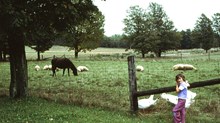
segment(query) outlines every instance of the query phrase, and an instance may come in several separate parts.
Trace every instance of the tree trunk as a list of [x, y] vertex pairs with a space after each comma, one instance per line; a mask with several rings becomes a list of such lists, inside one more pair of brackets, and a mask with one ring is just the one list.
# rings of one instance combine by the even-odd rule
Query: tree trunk
[[10, 59], [10, 66], [11, 76], [11, 80], [9, 90], [10, 97], [15, 97], [16, 89], [15, 91], [16, 82], [16, 78], [14, 70], [15, 71], [16, 71], [15, 64], [14, 63], [16, 62], [12, 62], [16, 60], [12, 57], [14, 56], [9, 55], [11, 56]]
[[0, 61], [3, 61], [3, 51], [0, 51]]
[[80, 51], [76, 45], [74, 49], [75, 49], [75, 58], [78, 58], [78, 54]]
[[159, 50], [156, 54], [158, 58], [159, 57], [160, 59], [162, 52], [159, 48]]
[[78, 52], [79, 51], [75, 50], [75, 58], [78, 58]]
[[142, 58], [145, 58], [145, 53], [142, 52]]
[[37, 44], [37, 49], [36, 47], [37, 51], [37, 60], [40, 61], [40, 54], [39, 47], [40, 47], [38, 43]]
[[40, 61], [40, 51], [37, 51], [37, 60]]
[[20, 98], [28, 96], [27, 95], [28, 76], [27, 69], [27, 63], [26, 59], [24, 43], [23, 36], [22, 34], [16, 33], [15, 32], [10, 34], [12, 35], [9, 37], [10, 59], [11, 80], [10, 85], [9, 91], [10, 95], [10, 97]]
[[161, 57], [161, 53], [160, 51], [158, 57]]

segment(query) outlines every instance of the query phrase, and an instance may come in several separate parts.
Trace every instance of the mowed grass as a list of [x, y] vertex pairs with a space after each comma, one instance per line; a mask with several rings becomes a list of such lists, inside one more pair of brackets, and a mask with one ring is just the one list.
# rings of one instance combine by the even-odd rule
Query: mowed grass
[[62, 104], [49, 101], [33, 97], [29, 97], [25, 99], [19, 100], [14, 100], [10, 99], [7, 97], [0, 97], [0, 105], [5, 107], [1, 107], [0, 112], [1, 110], [0, 118], [1, 118], [0, 122], [3, 123], [34, 123], [50, 123], [48, 122], [57, 123], [90, 123], [101, 123], [105, 122], [110, 123], [114, 122], [115, 123], [128, 123], [137, 122], [142, 123], [150, 121], [153, 121], [146, 118], [144, 118], [145, 120], [141, 118], [130, 116], [122, 112], [112, 111], [103, 110], [102, 108], [90, 108], [83, 106], [76, 106], [73, 104]]
[[[9, 122], [17, 121], [24, 122], [79, 122], [165, 122], [172, 122], [172, 114], [171, 112], [173, 105], [160, 98], [160, 94], [155, 95], [155, 98], [159, 98], [158, 104], [148, 109], [139, 111], [137, 117], [130, 114], [128, 78], [128, 65], [126, 57], [120, 57], [124, 54], [130, 54], [122, 49], [96, 49], [101, 51], [96, 54], [82, 54], [82, 58], [75, 59], [69, 55], [74, 52], [65, 52], [66, 48], [58, 47], [49, 52], [42, 54], [49, 59], [41, 61], [35, 61], [31, 56], [36, 53], [29, 49], [27, 52], [28, 63], [28, 67], [29, 81], [28, 85], [29, 89], [29, 98], [22, 100], [11, 100], [8, 96], [8, 88], [10, 81], [10, 67], [8, 62], [0, 63], [1, 78], [0, 81], [0, 95], [7, 95], [1, 98], [0, 98], [1, 111], [2, 112], [0, 116], [3, 122]], [[138, 90], [145, 90], [171, 86], [175, 86], [174, 76], [178, 73], [183, 72], [189, 82], [196, 82], [215, 78], [219, 78], [220, 72], [219, 52], [211, 54], [210, 60], [207, 54], [192, 54], [191, 57], [188, 53], [185, 57], [176, 56], [160, 58], [148, 58], [142, 59], [137, 56], [135, 59], [135, 64], [144, 66], [144, 72], [137, 72], [136, 74], [137, 78]], [[196, 92], [197, 94], [195, 103], [187, 110], [187, 122], [220, 122], [219, 116], [220, 110], [220, 96], [220, 85], [215, 85], [213, 86], [209, 86], [191, 89], [191, 91]], [[44, 65], [49, 64], [53, 55], [60, 56], [64, 55], [72, 60], [76, 66], [83, 65], [89, 68], [88, 72], [79, 73], [79, 76], [67, 76], [67, 70], [64, 76], [62, 76], [62, 71], [58, 71], [56, 77], [51, 76], [51, 71], [39, 70], [41, 71], [34, 71], [34, 65], [40, 65], [42, 69]], [[194, 65], [199, 70], [195, 71], [173, 71], [172, 66], [178, 63], [186, 63]], [[112, 52], [108, 54], [101, 52], [102, 50]], [[46, 99], [47, 101], [40, 99], [41, 98]], [[175, 94], [173, 91], [171, 94]]]

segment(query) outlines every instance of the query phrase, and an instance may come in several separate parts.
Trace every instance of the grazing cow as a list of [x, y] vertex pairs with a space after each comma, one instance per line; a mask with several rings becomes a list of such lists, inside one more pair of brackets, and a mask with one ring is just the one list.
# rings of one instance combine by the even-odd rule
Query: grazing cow
[[72, 70], [74, 75], [77, 76], [78, 75], [77, 70], [73, 63], [67, 58], [53, 58], [51, 61], [52, 67], [53, 77], [55, 75], [56, 77], [56, 68], [64, 69], [63, 70], [63, 77], [64, 75], [66, 67], [68, 70], [68, 77], [69, 75], [69, 69], [71, 69]]

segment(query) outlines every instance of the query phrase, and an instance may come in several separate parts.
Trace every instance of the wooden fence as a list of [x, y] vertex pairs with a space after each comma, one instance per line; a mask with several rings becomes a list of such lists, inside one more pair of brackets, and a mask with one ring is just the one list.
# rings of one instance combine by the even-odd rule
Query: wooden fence
[[[158, 94], [166, 92], [170, 92], [175, 91], [175, 86], [161, 88], [155, 89], [144, 91], [137, 91], [136, 73], [136, 70], [134, 56], [129, 56], [128, 59], [128, 64], [129, 82], [129, 90], [130, 96], [129, 94], [130, 104], [130, 109], [131, 113], [136, 114], [138, 110], [138, 97], [143, 96], [154, 94]], [[220, 84], [220, 77], [219, 79], [215, 79], [203, 81], [195, 82], [191, 83], [189, 88], [194, 88], [206, 86], [217, 84]]]

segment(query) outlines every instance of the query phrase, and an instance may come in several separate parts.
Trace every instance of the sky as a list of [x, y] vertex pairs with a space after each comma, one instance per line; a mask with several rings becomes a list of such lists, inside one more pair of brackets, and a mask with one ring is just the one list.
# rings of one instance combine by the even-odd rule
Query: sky
[[117, 34], [123, 34], [123, 30], [124, 26], [123, 19], [125, 19], [127, 15], [127, 10], [129, 10], [130, 6], [139, 5], [141, 8], [146, 9], [149, 7], [149, 3], [154, 2], [158, 3], [158, 4], [162, 5], [163, 9], [171, 21], [173, 21], [175, 28], [180, 31], [183, 30], [189, 29], [193, 29], [195, 26], [195, 24], [198, 19], [201, 15], [202, 13], [206, 15], [208, 18], [212, 20], [212, 16], [216, 13], [220, 13], [220, 0], [105, 0], [107, 1], [99, 0], [93, 0], [94, 3], [99, 9], [105, 17], [105, 25], [104, 27], [106, 36], [111, 36]]

